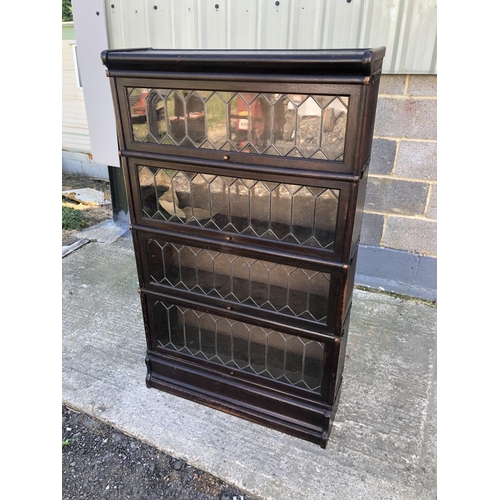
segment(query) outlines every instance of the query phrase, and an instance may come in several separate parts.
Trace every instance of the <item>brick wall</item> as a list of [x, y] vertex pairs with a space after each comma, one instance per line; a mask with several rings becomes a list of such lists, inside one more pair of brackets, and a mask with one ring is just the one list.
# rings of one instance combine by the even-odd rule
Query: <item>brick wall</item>
[[357, 270], [357, 283], [437, 301], [437, 75], [384, 75], [381, 80], [362, 229], [360, 253]]
[[437, 75], [385, 75], [381, 80], [365, 208], [361, 240], [362, 244], [392, 248], [437, 257], [436, 233], [437, 222]]

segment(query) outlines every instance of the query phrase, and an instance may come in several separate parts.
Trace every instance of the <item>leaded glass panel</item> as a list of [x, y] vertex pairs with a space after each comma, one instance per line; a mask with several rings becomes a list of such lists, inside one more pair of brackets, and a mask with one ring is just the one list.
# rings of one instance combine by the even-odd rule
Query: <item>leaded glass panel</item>
[[320, 394], [323, 368], [324, 343], [295, 336], [222, 317], [209, 313], [183, 307], [163, 301], [157, 301], [153, 306], [159, 346], [222, 365], [238, 369], [315, 392]]
[[138, 174], [141, 192], [143, 217], [191, 225], [235, 233], [329, 249], [334, 247], [339, 190], [330, 188], [321, 188], [205, 174], [169, 169], [140, 166]]
[[162, 242], [154, 238], [147, 238], [146, 245], [151, 281], [158, 284], [203, 295], [262, 308], [268, 310], [316, 321], [326, 323], [330, 275], [305, 268], [299, 268], [256, 259], [169, 242]]
[[148, 142], [198, 148], [290, 157], [343, 161], [349, 97], [338, 95], [313, 95], [270, 93], [257, 93], [141, 88], [127, 88], [133, 140], [139, 142]]

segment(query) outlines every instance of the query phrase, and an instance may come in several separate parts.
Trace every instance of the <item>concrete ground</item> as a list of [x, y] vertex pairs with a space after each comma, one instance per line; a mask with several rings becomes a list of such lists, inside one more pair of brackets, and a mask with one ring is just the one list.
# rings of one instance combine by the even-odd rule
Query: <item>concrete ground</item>
[[94, 228], [92, 235], [82, 235], [82, 243], [63, 257], [63, 287], [62, 396], [65, 404], [107, 422], [122, 431], [212, 474], [258, 498], [275, 500], [366, 499], [426, 500], [436, 498], [436, 307], [425, 303], [357, 289], [354, 294], [342, 393], [338, 412], [326, 451], [310, 443], [156, 390], [146, 388], [145, 340], [134, 255], [129, 233], [118, 232], [109, 237], [109, 232], [100, 239]]

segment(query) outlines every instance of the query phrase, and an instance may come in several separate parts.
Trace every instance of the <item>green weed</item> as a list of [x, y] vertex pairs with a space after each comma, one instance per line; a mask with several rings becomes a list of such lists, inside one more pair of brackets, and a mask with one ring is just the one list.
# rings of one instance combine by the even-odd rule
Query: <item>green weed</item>
[[83, 227], [85, 223], [80, 210], [76, 210], [72, 208], [66, 206], [62, 206], [62, 230], [72, 230], [79, 229]]

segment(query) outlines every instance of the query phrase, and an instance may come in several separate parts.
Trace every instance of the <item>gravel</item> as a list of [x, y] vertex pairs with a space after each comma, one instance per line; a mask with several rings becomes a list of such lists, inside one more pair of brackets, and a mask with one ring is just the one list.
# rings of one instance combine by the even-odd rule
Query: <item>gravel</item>
[[126, 435], [96, 419], [62, 405], [62, 500], [83, 499], [95, 499], [146, 500], [155, 499], [198, 500], [253, 500], [251, 497], [207, 473], [188, 465], [185, 461], [174, 458], [145, 443]]

